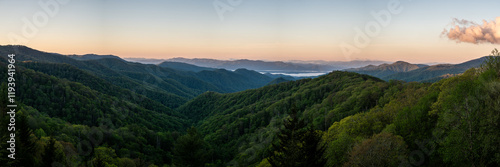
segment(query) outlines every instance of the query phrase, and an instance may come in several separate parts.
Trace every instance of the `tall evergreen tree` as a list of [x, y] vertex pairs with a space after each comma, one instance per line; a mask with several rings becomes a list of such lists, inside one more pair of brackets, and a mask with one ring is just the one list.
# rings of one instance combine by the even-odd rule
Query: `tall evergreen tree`
[[484, 71], [491, 70], [495, 72], [495, 73], [499, 73], [500, 71], [500, 52], [499, 50], [495, 48], [495, 49], [491, 51], [491, 53], [483, 63], [481, 66], [481, 70]]
[[323, 154], [326, 148], [320, 144], [321, 137], [311, 126], [307, 127], [303, 120], [299, 120], [296, 115], [296, 111], [292, 107], [292, 112], [290, 116], [284, 123], [284, 128], [278, 136], [279, 142], [272, 146], [273, 151], [268, 159], [269, 163], [274, 167], [305, 167], [309, 166], [314, 167], [319, 167], [324, 166], [326, 161], [323, 158]]
[[173, 152], [174, 154], [174, 162], [177, 166], [190, 167], [197, 167], [204, 166], [208, 161], [208, 150], [207, 144], [202, 137], [194, 127], [191, 127], [186, 135], [179, 137], [175, 143]]
[[34, 152], [36, 151], [35, 149], [36, 137], [32, 136], [33, 132], [33, 130], [29, 127], [28, 122], [28, 116], [20, 110], [16, 114], [16, 133], [17, 131], [16, 138], [17, 136], [16, 143], [16, 156], [16, 160], [17, 160], [14, 166], [19, 166], [30, 167], [35, 165], [35, 157]]
[[303, 140], [304, 143], [303, 150], [306, 157], [305, 160], [306, 160], [306, 164], [311, 164], [308, 166], [312, 166], [319, 167], [323, 166], [326, 164], [326, 160], [322, 157], [326, 149], [326, 146], [321, 143], [321, 134], [318, 133], [312, 126], [308, 126], [307, 130], [304, 135]]
[[42, 166], [45, 167], [51, 167], [53, 162], [54, 162], [56, 154], [56, 149], [55, 145], [56, 143], [55, 139], [51, 137], [48, 142], [45, 148], [44, 153], [42, 157], [42, 162], [43, 162]]

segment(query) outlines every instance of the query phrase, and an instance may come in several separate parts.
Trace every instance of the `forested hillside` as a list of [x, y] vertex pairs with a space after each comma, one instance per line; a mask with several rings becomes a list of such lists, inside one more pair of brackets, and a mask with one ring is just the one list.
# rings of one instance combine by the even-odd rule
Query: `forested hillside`
[[[55, 143], [59, 156], [51, 160], [70, 166], [80, 165], [91, 166], [95, 163], [105, 163], [112, 164], [129, 163], [146, 165], [151, 164], [172, 164], [172, 146], [179, 133], [189, 126], [186, 117], [173, 109], [183, 104], [188, 100], [205, 91], [229, 92], [259, 87], [267, 84], [273, 79], [260, 73], [242, 70], [235, 72], [221, 70], [216, 73], [228, 75], [234, 78], [226, 78], [219, 76], [218, 82], [210, 82], [205, 75], [218, 75], [203, 71], [199, 73], [182, 71], [151, 65], [145, 65], [137, 63], [130, 63], [113, 56], [86, 55], [80, 56], [66, 56], [58, 54], [42, 52], [23, 46], [0, 46], [0, 53], [4, 55], [15, 53], [16, 66], [17, 94], [19, 109], [19, 115], [26, 115], [25, 119], [32, 131], [25, 131], [25, 142], [33, 147], [25, 149], [26, 153], [33, 152], [33, 157], [29, 157], [32, 161], [25, 162], [21, 159], [12, 164], [28, 166], [34, 166], [30, 163], [42, 164], [45, 145], [56, 139]], [[7, 79], [7, 57], [1, 57], [1, 76]], [[109, 154], [114, 158], [121, 157], [111, 161], [100, 159], [98, 151], [103, 151], [105, 155]], [[2, 86], [2, 99], [7, 97], [5, 79]], [[2, 124], [8, 121], [7, 117], [2, 117]], [[1, 106], [6, 107], [5, 99]], [[234, 87], [232, 83], [238, 83]], [[1, 136], [7, 140], [7, 136]], [[6, 147], [5, 142], [2, 148]], [[1, 161], [6, 162], [7, 158]]]
[[282, 83], [254, 90], [250, 90], [231, 94], [221, 94], [210, 92], [203, 94], [182, 106], [177, 110], [190, 118], [208, 142], [214, 144], [214, 148], [221, 149], [215, 151], [214, 156], [224, 161], [228, 161], [237, 158], [233, 163], [240, 163], [244, 166], [261, 159], [266, 156], [266, 149], [273, 140], [275, 135], [282, 123], [283, 118], [287, 116], [290, 110], [294, 108], [302, 113], [301, 117], [309, 119], [308, 123], [314, 125], [319, 129], [325, 130], [330, 124], [346, 116], [367, 110], [375, 105], [377, 100], [388, 86], [379, 79], [364, 75], [342, 72], [335, 72], [312, 80], [307, 79]]
[[[319, 166], [500, 166], [500, 103], [500, 54], [495, 50], [480, 68], [471, 68], [463, 74], [431, 83], [408, 82], [393, 80], [388, 82], [368, 75], [337, 71], [316, 78], [293, 81], [276, 81], [269, 85], [271, 78], [253, 71], [242, 69], [234, 71], [220, 70], [192, 72], [128, 62], [114, 58], [95, 59], [82, 61], [56, 54], [45, 53], [21, 47], [16, 56], [16, 96], [18, 108], [16, 125], [17, 155], [16, 161], [9, 161], [6, 141], [0, 144], [0, 164], [15, 166], [229, 166], [302, 166], [306, 164]], [[0, 109], [7, 111], [7, 80], [2, 80], [0, 92]], [[7, 78], [7, 56], [0, 58], [0, 78]], [[7, 125], [10, 117], [2, 111], [0, 124]], [[7, 129], [2, 127], [0, 140], [9, 141]], [[7, 55], [12, 47], [1, 47], [0, 54]]]
[[[345, 72], [334, 72], [316, 79], [287, 82], [258, 89], [229, 94], [221, 94], [210, 92], [203, 94], [177, 109], [189, 118], [210, 146], [211, 163], [233, 166], [271, 166], [270, 160], [280, 157], [288, 163], [272, 163], [277, 166], [290, 166], [290, 161], [303, 164], [297, 155], [302, 152], [303, 158], [309, 155], [298, 150], [308, 150], [314, 152], [303, 143], [309, 143], [315, 139], [301, 130], [313, 127], [323, 137], [315, 153], [324, 146], [323, 156], [326, 166], [480, 166], [495, 166], [499, 164], [500, 134], [498, 130], [500, 114], [499, 94], [500, 90], [500, 60], [497, 52], [493, 52], [498, 57], [492, 57], [480, 68], [472, 68], [462, 75], [443, 80], [434, 84], [413, 82], [407, 83], [396, 81], [387, 82], [368, 76]], [[296, 111], [299, 118], [308, 124], [301, 129], [285, 128], [282, 123], [290, 122], [289, 115], [292, 111]], [[291, 132], [303, 137], [277, 138], [278, 134]], [[280, 146], [289, 150], [293, 148], [294, 152], [283, 151]]]
[[[108, 162], [96, 156], [102, 150], [113, 150], [114, 157], [122, 157], [113, 161], [113, 163], [123, 161], [136, 161], [159, 164], [171, 162], [170, 147], [173, 143], [172, 132], [184, 129], [187, 125], [186, 118], [169, 108], [164, 106], [157, 102], [132, 92], [107, 85], [111, 90], [115, 89], [119, 92], [107, 92], [103, 93], [79, 83], [37, 72], [18, 65], [15, 76], [17, 85], [16, 90], [18, 110], [16, 123], [25, 125], [25, 129], [17, 132], [19, 136], [18, 141], [19, 156], [16, 161], [9, 161], [11, 166], [22, 166], [49, 165], [55, 163], [70, 166], [83, 165], [88, 166], [93, 163], [103, 163]], [[1, 102], [2, 110], [6, 112], [7, 98], [7, 89], [6, 82], [1, 83]], [[2, 57], [0, 64], [0, 76], [7, 78], [7, 65]], [[6, 125], [9, 120], [6, 114], [2, 112], [1, 122]], [[2, 128], [2, 139], [8, 140], [6, 128]], [[45, 162], [47, 154], [55, 155], [49, 162]], [[7, 164], [7, 156], [1, 157], [2, 164]], [[7, 143], [3, 142], [0, 146], [6, 151]], [[88, 77], [84, 73], [72, 77]], [[65, 68], [61, 68], [59, 72], [63, 74]], [[55, 148], [49, 150], [45, 147]], [[59, 70], [55, 68], [51, 70]]]

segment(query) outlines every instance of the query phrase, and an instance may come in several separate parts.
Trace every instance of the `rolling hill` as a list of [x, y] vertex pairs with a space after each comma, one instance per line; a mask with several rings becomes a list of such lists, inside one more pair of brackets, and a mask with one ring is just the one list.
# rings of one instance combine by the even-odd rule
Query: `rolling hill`
[[201, 67], [185, 63], [179, 62], [171, 62], [165, 61], [159, 64], [158, 65], [158, 66], [163, 67], [170, 68], [178, 70], [189, 71], [196, 72], [205, 71], [203, 70], [211, 71], [216, 70], [213, 68]]
[[439, 64], [430, 66], [421, 64], [412, 64], [405, 62], [401, 61], [391, 64], [384, 64], [377, 66], [370, 65], [365, 67], [357, 68], [346, 69], [346, 71], [356, 72], [358, 73], [365, 74], [377, 77], [387, 81], [390, 80], [401, 80], [409, 82], [413, 81], [424, 82], [435, 82], [441, 79], [460, 74], [471, 68], [475, 68], [480, 67], [481, 63], [485, 61], [487, 57], [482, 57], [482, 58], [471, 60], [463, 63], [457, 64]]
[[471, 60], [463, 63], [457, 64], [441, 64], [430, 66], [423, 67], [415, 70], [406, 72], [402, 72], [387, 76], [386, 76], [381, 79], [388, 80], [395, 79], [409, 82], [414, 81], [437, 81], [448, 76], [451, 76], [464, 73], [467, 70], [471, 68], [476, 68], [480, 66], [488, 57], [482, 57], [482, 58]]
[[107, 58], [122, 59], [117, 56], [111, 55], [104, 55], [90, 54], [87, 54], [83, 55], [65, 55], [67, 56], [74, 59], [79, 60], [94, 60]]
[[364, 66], [366, 67], [356, 68], [346, 69], [346, 71], [356, 72], [358, 73], [371, 75], [379, 78], [383, 78], [390, 75], [397, 73], [404, 72], [406, 72], [418, 69], [424, 67], [428, 66], [427, 65], [419, 64], [411, 64], [407, 62], [402, 61], [398, 61], [392, 64], [383, 64], [376, 66], [372, 65]]

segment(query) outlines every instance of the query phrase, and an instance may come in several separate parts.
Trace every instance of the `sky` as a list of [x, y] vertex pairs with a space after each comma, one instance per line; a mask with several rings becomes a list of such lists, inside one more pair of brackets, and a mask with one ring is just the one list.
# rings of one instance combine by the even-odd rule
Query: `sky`
[[[103, 0], [0, 0], [0, 45], [21, 44], [39, 50], [64, 54], [111, 54], [126, 58], [147, 58], [166, 59], [175, 57], [196, 58], [268, 60], [274, 61], [303, 60], [346, 61], [357, 60], [407, 61], [414, 63], [433, 63], [437, 62], [458, 63], [488, 55], [492, 49], [499, 48], [499, 42], [491, 41], [467, 33], [480, 28], [484, 21], [493, 25], [493, 39], [497, 29], [500, 35], [500, 25], [495, 29], [495, 22], [500, 15], [498, 8], [500, 1], [418, 0], [286, 0]], [[483, 29], [482, 34], [492, 30]], [[469, 31], [466, 26], [475, 26]], [[455, 26], [463, 26], [455, 30]]]

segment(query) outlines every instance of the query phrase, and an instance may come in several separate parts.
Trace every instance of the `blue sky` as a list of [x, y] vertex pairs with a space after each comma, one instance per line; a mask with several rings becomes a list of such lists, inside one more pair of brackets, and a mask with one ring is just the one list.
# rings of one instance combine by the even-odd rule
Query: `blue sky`
[[[385, 60], [390, 61], [403, 60], [417, 63], [440, 62], [456, 63], [486, 55], [499, 44], [481, 44], [459, 43], [439, 36], [444, 29], [449, 28], [453, 18], [464, 19], [480, 23], [484, 20], [491, 21], [500, 16], [498, 8], [500, 1], [460, 1], [400, 0], [401, 13], [391, 15], [389, 25], [382, 27], [376, 35], [370, 38], [367, 46], [358, 47], [358, 53], [346, 55], [342, 50], [341, 44], [354, 45], [354, 40], [357, 34], [355, 27], [364, 30], [368, 23], [376, 21], [370, 13], [388, 9], [389, 0], [340, 1], [330, 0], [241, 0], [241, 4], [231, 6], [227, 0], [217, 0], [222, 4], [230, 5], [232, 11], [224, 12], [222, 21], [213, 5], [216, 0], [147, 0], [143, 1], [121, 0], [91, 0], [81, 1], [73, 0], [59, 6], [59, 11], [52, 17], [48, 17], [47, 25], [36, 27], [38, 31], [33, 37], [25, 37], [22, 44], [42, 50], [67, 54], [83, 54], [88, 53], [113, 54], [123, 57], [169, 58], [174, 57], [231, 59], [298, 60]], [[44, 11], [38, 2], [59, 2], [55, 0], [30, 1], [26, 0], [0, 0], [0, 44], [13, 44], [8, 34], [14, 33], [22, 37], [24, 23], [23, 18], [33, 22], [33, 15]]]

